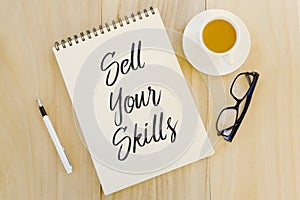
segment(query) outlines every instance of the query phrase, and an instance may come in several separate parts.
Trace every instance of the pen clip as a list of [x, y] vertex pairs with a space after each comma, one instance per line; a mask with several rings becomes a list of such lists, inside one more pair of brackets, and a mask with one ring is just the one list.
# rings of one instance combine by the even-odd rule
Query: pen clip
[[63, 147], [63, 151], [67, 159], [70, 166], [71, 166], [71, 163], [69, 158], [64, 148]]

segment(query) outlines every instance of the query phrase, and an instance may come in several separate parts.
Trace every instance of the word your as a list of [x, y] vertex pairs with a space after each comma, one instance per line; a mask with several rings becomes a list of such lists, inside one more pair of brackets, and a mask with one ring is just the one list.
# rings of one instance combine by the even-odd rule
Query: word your
[[141, 91], [141, 93], [140, 94], [136, 93], [132, 96], [130, 95], [126, 95], [123, 99], [123, 89], [121, 86], [119, 89], [117, 97], [115, 101], [114, 100], [114, 92], [110, 92], [110, 110], [115, 112], [114, 122], [116, 126], [120, 125], [122, 123], [123, 119], [123, 114], [124, 112], [128, 114], [132, 112], [135, 108], [136, 110], [140, 109], [142, 106], [144, 107], [148, 106], [152, 101], [153, 106], [158, 106], [160, 102], [161, 98], [161, 89], [158, 94], [158, 96], [156, 90], [151, 88], [151, 86], [149, 86], [147, 91]]

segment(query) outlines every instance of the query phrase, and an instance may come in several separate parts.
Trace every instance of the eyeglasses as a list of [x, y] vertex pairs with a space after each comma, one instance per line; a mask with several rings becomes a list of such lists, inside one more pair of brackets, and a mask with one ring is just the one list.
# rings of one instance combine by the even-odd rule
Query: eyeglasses
[[234, 80], [232, 84], [230, 89], [230, 93], [233, 98], [236, 102], [235, 106], [230, 106], [222, 109], [217, 119], [216, 126], [218, 136], [222, 136], [226, 141], [231, 142], [236, 134], [237, 131], [240, 126], [242, 121], [244, 118], [250, 104], [251, 99], [256, 85], [259, 77], [259, 74], [256, 72], [245, 72], [237, 75]]

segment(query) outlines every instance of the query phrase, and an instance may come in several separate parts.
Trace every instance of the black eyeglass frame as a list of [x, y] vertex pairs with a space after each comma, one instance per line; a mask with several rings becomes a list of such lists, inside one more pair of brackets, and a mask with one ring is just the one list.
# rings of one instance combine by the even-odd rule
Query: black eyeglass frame
[[[237, 103], [233, 106], [226, 107], [220, 112], [216, 122], [216, 128], [218, 136], [222, 136], [226, 141], [231, 142], [236, 134], [236, 133], [242, 122], [249, 107], [253, 93], [257, 83], [259, 76], [260, 75], [256, 72], [244, 72], [237, 75], [231, 85], [230, 92], [231, 96], [233, 97], [236, 102]], [[225, 110], [230, 110], [228, 109], [233, 109], [237, 112], [236, 113], [235, 123], [231, 126], [225, 129], [219, 130], [218, 125], [220, 117]], [[237, 98], [233, 93], [233, 87], [237, 79], [243, 75], [245, 75], [249, 84], [249, 88], [248, 90], [242, 98]], [[246, 101], [243, 110], [240, 115], [241, 116], [238, 116], [239, 112], [239, 108], [240, 104], [246, 99]], [[224, 133], [231, 130], [231, 132], [229, 135], [225, 135]], [[253, 77], [252, 83], [250, 77], [250, 76], [254, 76]]]

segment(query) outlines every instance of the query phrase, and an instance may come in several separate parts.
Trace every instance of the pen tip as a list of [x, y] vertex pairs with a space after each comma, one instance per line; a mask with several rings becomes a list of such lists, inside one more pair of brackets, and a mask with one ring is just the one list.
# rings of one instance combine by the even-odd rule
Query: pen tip
[[41, 107], [42, 107], [42, 103], [40, 99], [38, 97], [36, 100], [38, 106]]

